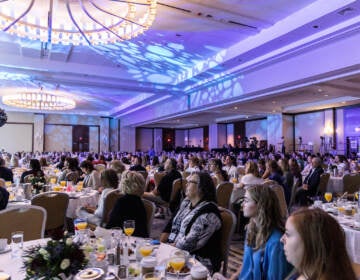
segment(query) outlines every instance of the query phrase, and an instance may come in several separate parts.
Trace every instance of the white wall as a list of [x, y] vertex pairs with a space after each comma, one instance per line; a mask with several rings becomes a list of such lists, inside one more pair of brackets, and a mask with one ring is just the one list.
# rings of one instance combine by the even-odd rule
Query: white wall
[[45, 130], [45, 151], [71, 151], [72, 149], [72, 126], [54, 125], [52, 125], [46, 124], [44, 128]]
[[25, 124], [8, 123], [1, 127], [0, 128], [0, 148], [11, 153], [19, 151], [31, 152], [33, 149], [33, 123]]

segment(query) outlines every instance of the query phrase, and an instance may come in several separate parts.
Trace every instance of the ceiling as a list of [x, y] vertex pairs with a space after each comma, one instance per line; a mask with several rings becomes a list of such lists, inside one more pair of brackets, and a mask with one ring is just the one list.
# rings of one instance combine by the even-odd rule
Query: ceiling
[[[99, 46], [46, 45], [0, 32], [0, 95], [7, 95], [12, 88], [42, 88], [50, 90], [58, 90], [74, 98], [77, 104], [74, 110], [63, 113], [109, 116], [121, 118], [149, 106], [160, 106], [166, 101], [190, 95], [194, 88], [212, 83], [219, 77], [258, 66], [260, 62], [266, 65], [266, 55], [288, 46], [310, 36], [316, 36], [322, 30], [342, 23], [352, 18], [360, 18], [360, 1], [350, 0], [334, 0], [331, 4], [325, 0], [237, 0], [159, 0], [156, 21], [144, 34], [129, 41]], [[294, 113], [348, 105], [360, 103], [360, 74], [349, 75], [341, 78], [284, 90], [255, 99], [247, 98], [236, 98], [223, 102], [212, 104], [178, 114], [171, 114], [141, 123], [139, 125], [153, 127], [174, 127], [181, 128], [201, 126], [214, 122], [231, 122], [242, 119], [250, 119], [262, 117], [272, 113]], [[0, 103], [7, 110], [17, 110]], [[326, 9], [317, 9], [326, 2]], [[296, 23], [293, 18], [301, 18]]]

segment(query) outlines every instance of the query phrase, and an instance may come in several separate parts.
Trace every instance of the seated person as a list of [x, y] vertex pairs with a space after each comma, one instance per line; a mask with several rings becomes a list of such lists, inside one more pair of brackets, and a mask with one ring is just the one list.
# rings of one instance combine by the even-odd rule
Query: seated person
[[9, 181], [13, 182], [13, 174], [11, 170], [5, 166], [5, 161], [4, 159], [0, 157], [0, 178], [4, 179], [5, 181]]
[[84, 173], [83, 185], [84, 189], [88, 187], [96, 190], [99, 189], [100, 185], [100, 176], [99, 172], [95, 169], [93, 164], [91, 161], [85, 160], [80, 165], [80, 167], [83, 173]]
[[105, 169], [101, 174], [100, 182], [101, 181], [102, 192], [98, 202], [98, 205], [96, 209], [88, 206], [82, 207], [77, 211], [77, 216], [84, 219], [87, 219], [88, 223], [94, 224], [99, 226], [103, 218], [104, 204], [107, 194], [112, 191], [118, 187], [118, 177], [114, 169]]
[[147, 227], [147, 220], [146, 211], [143, 203], [141, 197], [143, 195], [145, 186], [145, 181], [142, 175], [134, 171], [126, 171], [122, 174], [122, 178], [120, 184], [120, 189], [124, 194], [124, 196], [120, 197], [117, 201], [113, 209], [110, 214], [109, 222], [105, 227], [109, 229], [115, 227], [119, 227], [123, 228], [124, 221], [129, 220], [135, 220], [135, 230], [132, 236], [145, 237], [149, 237]]
[[319, 157], [315, 157], [313, 158], [312, 159], [312, 167], [313, 167], [310, 172], [305, 178], [302, 187], [300, 187], [295, 196], [295, 203], [302, 206], [305, 206], [309, 204], [308, 197], [311, 197], [316, 195], [320, 181], [320, 175], [325, 172], [321, 166], [321, 160]]
[[[164, 167], [166, 172], [166, 175], [160, 180], [159, 184], [153, 191], [144, 193], [143, 197], [158, 204], [165, 204], [169, 202], [170, 201], [171, 191], [172, 193], [173, 182], [177, 179], [182, 178], [180, 173], [176, 170], [177, 164], [176, 160], [168, 158], [165, 163]], [[170, 209], [173, 211], [176, 209]], [[173, 207], [177, 208], [176, 206]]]
[[338, 280], [336, 279], [351, 280], [356, 279], [346, 247], [346, 243], [344, 231], [334, 218], [322, 210], [317, 208], [313, 209], [304, 208], [293, 212], [287, 220], [285, 233], [281, 239], [284, 245], [285, 254], [287, 259], [295, 268], [294, 272], [287, 279], [292, 280], [315, 279]]
[[[222, 226], [222, 220], [216, 202], [216, 193], [214, 184], [209, 174], [202, 172], [189, 175], [187, 183], [186, 197], [181, 204], [179, 209], [172, 222], [170, 233], [167, 241], [178, 248], [188, 251], [196, 256], [197, 259], [211, 271], [218, 271], [220, 268], [220, 230]], [[162, 240], [166, 239], [163, 234]]]
[[[259, 280], [264, 279], [283, 280], [291, 271], [292, 267], [286, 260], [283, 247], [281, 243], [280, 239], [284, 232], [284, 222], [281, 216], [281, 212], [277, 196], [272, 189], [264, 185], [249, 186], [246, 190], [243, 206], [244, 216], [250, 218], [249, 224], [247, 226], [247, 231], [244, 249], [243, 265], [238, 270], [230, 279], [249, 280]], [[226, 278], [217, 272], [212, 279], [217, 280], [222, 280]]]
[[213, 158], [215, 159], [210, 159], [209, 164], [209, 170], [211, 173], [211, 174], [214, 184], [216, 187], [221, 183], [229, 181], [229, 177], [226, 171], [222, 169], [223, 167], [221, 160], [219, 159]]
[[142, 165], [142, 158], [139, 156], [134, 156], [134, 162], [133, 160], [134, 165], [129, 168], [130, 171], [146, 171], [145, 167], [143, 166]]
[[41, 169], [41, 167], [40, 163], [38, 159], [31, 159], [30, 162], [29, 167], [30, 165], [30, 170], [23, 172], [21, 176], [20, 183], [24, 183], [24, 181], [25, 177], [29, 175], [33, 175], [35, 177], [44, 177], [44, 173]]
[[4, 187], [0, 186], [0, 210], [2, 210], [6, 208], [8, 203], [9, 197], [9, 193]]
[[67, 157], [64, 164], [64, 168], [58, 178], [58, 183], [60, 183], [62, 181], [73, 181], [73, 182], [75, 185], [78, 180], [80, 172], [78, 170], [78, 163], [77, 159], [69, 157]]

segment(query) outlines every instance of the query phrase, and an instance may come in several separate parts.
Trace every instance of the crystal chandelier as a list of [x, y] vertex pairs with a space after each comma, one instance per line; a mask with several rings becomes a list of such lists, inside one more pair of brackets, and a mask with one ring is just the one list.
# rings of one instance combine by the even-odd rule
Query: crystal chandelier
[[57, 92], [48, 92], [43, 90], [41, 87], [40, 90], [24, 90], [11, 94], [2, 96], [2, 102], [7, 105], [26, 109], [43, 110], [67, 110], [74, 109], [76, 105], [75, 101], [70, 98], [60, 94]]
[[78, 45], [82, 44], [86, 45], [107, 44], [130, 39], [135, 37], [147, 30], [152, 24], [155, 18], [157, 0], [4, 0], [0, 2], [0, 27], [3, 31], [30, 39], [55, 44], [69, 44]]

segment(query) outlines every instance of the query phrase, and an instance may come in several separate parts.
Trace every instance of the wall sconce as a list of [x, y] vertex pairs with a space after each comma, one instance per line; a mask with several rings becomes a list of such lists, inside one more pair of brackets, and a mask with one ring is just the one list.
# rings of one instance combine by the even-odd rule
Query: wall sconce
[[332, 135], [334, 131], [332, 123], [330, 121], [326, 123], [324, 129], [324, 134], [327, 135], [331, 136]]
[[355, 132], [360, 132], [360, 127], [355, 127]]

